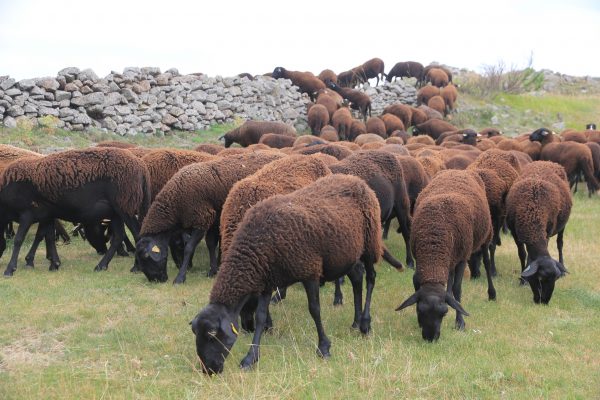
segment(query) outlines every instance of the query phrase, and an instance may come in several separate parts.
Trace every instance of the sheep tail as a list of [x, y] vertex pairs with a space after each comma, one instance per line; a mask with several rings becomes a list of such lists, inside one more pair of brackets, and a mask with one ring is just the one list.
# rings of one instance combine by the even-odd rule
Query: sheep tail
[[590, 194], [599, 190], [600, 189], [600, 185], [598, 181], [594, 176], [594, 171], [592, 163], [590, 159], [586, 159], [582, 161], [581, 169], [585, 177], [585, 178]]
[[138, 217], [140, 224], [142, 223], [150, 207], [151, 201], [151, 190], [149, 178], [149, 174], [147, 172], [142, 175], [142, 202], [140, 206]]
[[395, 268], [400, 271], [404, 269], [403, 264], [392, 255], [384, 245], [383, 250], [383, 259]]

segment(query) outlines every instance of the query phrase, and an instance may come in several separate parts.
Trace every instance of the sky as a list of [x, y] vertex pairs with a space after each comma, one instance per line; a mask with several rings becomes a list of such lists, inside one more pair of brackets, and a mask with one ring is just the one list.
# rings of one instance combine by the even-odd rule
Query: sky
[[125, 67], [160, 67], [163, 71], [174, 66], [182, 73], [201, 72], [210, 75], [232, 76], [244, 72], [259, 74], [271, 72], [276, 66], [317, 73], [326, 68], [339, 72], [352, 68], [373, 57], [383, 58], [386, 72], [398, 61], [419, 61], [425, 65], [433, 61], [456, 67], [482, 72], [485, 66], [503, 64], [508, 68], [524, 68], [531, 58], [535, 70], [546, 69], [570, 75], [600, 77], [600, 0], [529, 0], [371, 1], [338, 0], [266, 1], [101, 0], [0, 0], [0, 75], [9, 75], [17, 79], [52, 76], [65, 67], [92, 68], [101, 78], [113, 71], [121, 72]]

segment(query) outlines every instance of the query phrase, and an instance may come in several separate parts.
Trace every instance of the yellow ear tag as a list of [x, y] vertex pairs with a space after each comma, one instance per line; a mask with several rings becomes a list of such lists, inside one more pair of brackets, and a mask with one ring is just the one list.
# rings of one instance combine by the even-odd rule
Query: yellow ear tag
[[235, 327], [233, 323], [231, 323], [231, 327], [234, 334], [237, 336], [239, 335], [239, 333]]
[[160, 250], [158, 246], [156, 245], [154, 245], [151, 250], [152, 252], [156, 253], [160, 253]]

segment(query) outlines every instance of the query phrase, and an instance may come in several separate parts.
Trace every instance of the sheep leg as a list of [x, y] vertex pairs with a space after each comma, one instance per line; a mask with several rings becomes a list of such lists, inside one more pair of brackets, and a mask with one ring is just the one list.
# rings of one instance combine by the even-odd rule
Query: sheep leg
[[472, 254], [469, 260], [468, 265], [469, 268], [471, 273], [471, 280], [476, 279], [480, 277], [481, 275], [480, 269], [480, 265], [481, 259], [480, 254], [476, 253]]
[[55, 219], [53, 225], [55, 229], [57, 235], [62, 239], [64, 244], [69, 244], [70, 242], [70, 237], [68, 233], [62, 224], [58, 219]]
[[[466, 261], [460, 261], [456, 266], [453, 272], [449, 276], [447, 291], [452, 293], [457, 302], [461, 303], [462, 289], [462, 281], [464, 272], [466, 265]], [[463, 316], [457, 309], [456, 313], [456, 317], [455, 326], [457, 330], [464, 330], [465, 326], [465, 322]]]
[[488, 243], [482, 247], [483, 263], [485, 268], [488, 286], [488, 300], [496, 300], [496, 292], [495, 288], [493, 284], [492, 275], [492, 264], [490, 255], [488, 253]]
[[3, 276], [12, 276], [17, 267], [18, 254], [23, 243], [25, 236], [33, 222], [33, 215], [30, 213], [26, 213], [20, 217], [19, 222], [19, 226], [13, 241], [13, 252], [11, 258], [5, 271]]
[[13, 238], [15, 235], [14, 227], [12, 222], [9, 222], [5, 224], [2, 224], [2, 226], [5, 226], [5, 234], [7, 239]]
[[94, 270], [97, 272], [107, 270], [109, 262], [111, 261], [115, 254], [118, 247], [123, 241], [124, 230], [124, 226], [121, 219], [118, 217], [111, 219], [110, 225], [112, 230], [112, 233], [110, 241], [110, 245], [108, 249]]
[[[524, 243], [520, 242], [515, 239], [515, 241], [518, 251], [521, 267], [521, 272], [525, 270], [526, 264], [527, 254]], [[525, 285], [526, 281], [523, 278], [519, 277], [519, 280], [521, 285]]]
[[368, 334], [371, 328], [370, 324], [371, 322], [370, 309], [372, 294], [374, 288], [376, 275], [373, 262], [372, 260], [364, 261], [366, 276], [366, 285], [367, 289], [364, 310], [361, 318], [360, 329], [363, 334]]
[[30, 249], [25, 258], [26, 263], [26, 267], [34, 268], [34, 262], [35, 254], [41, 242], [45, 237], [51, 233], [47, 224], [39, 223], [36, 232], [35, 237]]
[[563, 239], [564, 229], [563, 229], [559, 231], [557, 235], [557, 245], [559, 256], [559, 261], [564, 267], [563, 250]]
[[56, 238], [55, 233], [53, 229], [49, 229], [47, 233], [45, 238], [46, 252], [46, 257], [50, 262], [49, 271], [54, 271], [58, 270], [61, 264], [60, 258], [59, 258], [56, 246]]
[[204, 236], [204, 230], [194, 229], [191, 234], [189, 239], [185, 244], [183, 256], [183, 260], [180, 268], [178, 274], [173, 283], [176, 284], [181, 284], [185, 282], [186, 278], [186, 274], [188, 265], [194, 253], [194, 250], [200, 241]]
[[343, 305], [343, 294], [341, 290], [341, 278], [335, 280], [334, 284], [335, 284], [334, 298], [333, 305], [335, 306], [339, 306]]
[[208, 273], [208, 278], [216, 275], [218, 270], [217, 255], [217, 246], [219, 242], [219, 224], [215, 223], [214, 225], [210, 227], [206, 234], [205, 240], [209, 252], [210, 264], [210, 269]]
[[280, 302], [281, 301], [286, 298], [287, 292], [287, 287], [277, 287], [273, 296], [270, 302], [275, 304]]
[[331, 344], [325, 333], [322, 323], [320, 314], [319, 291], [319, 281], [307, 281], [303, 283], [307, 295], [309, 311], [315, 323], [318, 336], [318, 347], [317, 354], [323, 358], [327, 358], [331, 355], [329, 351]]
[[[411, 253], [410, 244], [410, 223], [409, 216], [397, 209], [396, 213], [399, 225], [399, 229], [401, 232], [405, 243], [406, 255], [406, 261], [407, 267], [413, 269], [414, 267], [414, 261], [413, 257]], [[410, 205], [406, 204], [405, 210], [409, 210]]]
[[389, 218], [384, 222], [383, 227], [383, 239], [386, 240], [388, 239], [388, 235], [390, 226], [392, 219], [393, 218]]
[[352, 268], [347, 275], [351, 282], [353, 291], [354, 301], [354, 319], [351, 327], [355, 329], [359, 328], [362, 312], [362, 286], [364, 271], [360, 263], [356, 263]]
[[177, 239], [176, 236], [181, 236], [181, 234], [175, 233], [169, 241], [169, 246], [172, 258], [178, 269], [180, 269], [182, 265], [183, 257], [183, 240], [180, 238]]
[[[255, 329], [252, 344], [246, 356], [241, 360], [240, 367], [243, 369], [248, 369], [259, 360], [260, 353], [260, 348], [259, 350], [261, 336], [266, 326], [267, 321], [268, 309], [271, 293], [266, 291], [259, 296], [255, 316]], [[318, 292], [318, 284], [317, 286], [317, 294]]]

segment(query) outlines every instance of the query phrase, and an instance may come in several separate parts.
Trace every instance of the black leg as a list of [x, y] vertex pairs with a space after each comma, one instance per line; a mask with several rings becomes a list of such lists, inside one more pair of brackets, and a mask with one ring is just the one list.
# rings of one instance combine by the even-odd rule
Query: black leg
[[244, 369], [248, 369], [258, 361], [260, 354], [259, 347], [262, 334], [266, 326], [267, 321], [268, 309], [271, 293], [264, 293], [259, 296], [255, 316], [255, 329], [252, 344], [247, 354], [241, 362], [240, 367]]
[[383, 225], [383, 239], [386, 240], [388, 239], [388, 235], [391, 222], [392, 218], [388, 218]]
[[33, 222], [33, 216], [28, 213], [21, 216], [19, 220], [19, 226], [16, 234], [13, 241], [13, 252], [11, 258], [7, 267], [4, 273], [4, 276], [12, 276], [17, 267], [17, 263], [19, 252], [24, 240], [25, 236]]
[[[396, 210], [396, 213], [399, 225], [399, 229], [402, 234], [405, 243], [406, 253], [406, 259], [407, 267], [413, 269], [414, 267], [414, 261], [411, 253], [410, 246], [410, 219], [408, 215], [400, 210]], [[410, 205], [406, 204], [405, 210], [408, 212]]]
[[348, 274], [350, 280], [352, 285], [354, 300], [354, 319], [352, 324], [352, 328], [358, 329], [359, 327], [362, 314], [362, 286], [363, 282], [364, 270], [361, 263], [356, 263], [352, 268]]
[[303, 283], [307, 294], [309, 311], [315, 323], [318, 336], [318, 347], [317, 354], [322, 357], [326, 358], [330, 356], [330, 352], [329, 352], [331, 344], [325, 333], [323, 328], [320, 314], [319, 291], [319, 281], [308, 281]]
[[30, 248], [30, 249], [25, 258], [26, 263], [26, 267], [34, 268], [34, 264], [35, 254], [41, 242], [46, 236], [50, 231], [54, 224], [51, 225], [40, 222], [37, 228], [34, 240]]
[[174, 284], [180, 284], [185, 282], [186, 277], [187, 267], [190, 261], [196, 247], [204, 235], [204, 231], [196, 229], [194, 229], [191, 234], [189, 240], [186, 242], [184, 250], [183, 260], [177, 276], [174, 281]]
[[[515, 241], [518, 251], [521, 267], [521, 272], [525, 271], [526, 265], [527, 254], [524, 243], [520, 242], [515, 239]], [[521, 278], [519, 278], [521, 285], [525, 285], [525, 281]]]
[[110, 262], [114, 256], [118, 247], [123, 241], [124, 229], [124, 225], [119, 217], [114, 217], [116, 218], [111, 219], [110, 225], [112, 232], [109, 248], [95, 268], [95, 271], [102, 271], [107, 269]]
[[484, 245], [482, 248], [483, 261], [486, 272], [487, 281], [488, 285], [488, 300], [496, 300], [496, 291], [493, 284], [491, 262], [490, 257], [488, 253], [488, 245]]
[[210, 264], [210, 268], [208, 276], [211, 277], [216, 275], [218, 270], [217, 255], [217, 246], [219, 242], [219, 224], [215, 224], [207, 231], [205, 240], [209, 252]]
[[476, 279], [480, 277], [481, 275], [480, 269], [481, 259], [481, 254], [479, 253], [476, 253], [472, 254], [469, 260], [468, 265], [469, 268], [471, 273], [471, 279]]
[[287, 287], [280, 287], [276, 288], [275, 293], [270, 301], [275, 304], [278, 303], [286, 298], [287, 292]]
[[335, 280], [334, 285], [335, 283], [335, 288], [333, 305], [335, 306], [342, 305], [343, 303], [343, 294], [341, 290], [341, 278]]
[[375, 271], [373, 262], [369, 260], [364, 261], [366, 281], [366, 287], [367, 289], [365, 303], [362, 316], [361, 318], [360, 329], [363, 334], [369, 334], [371, 327], [371, 323], [370, 308], [373, 289], [374, 289], [376, 273]]
[[557, 235], [557, 245], [559, 256], [559, 261], [564, 267], [563, 252], [563, 241], [564, 229], [562, 230], [560, 230]]

